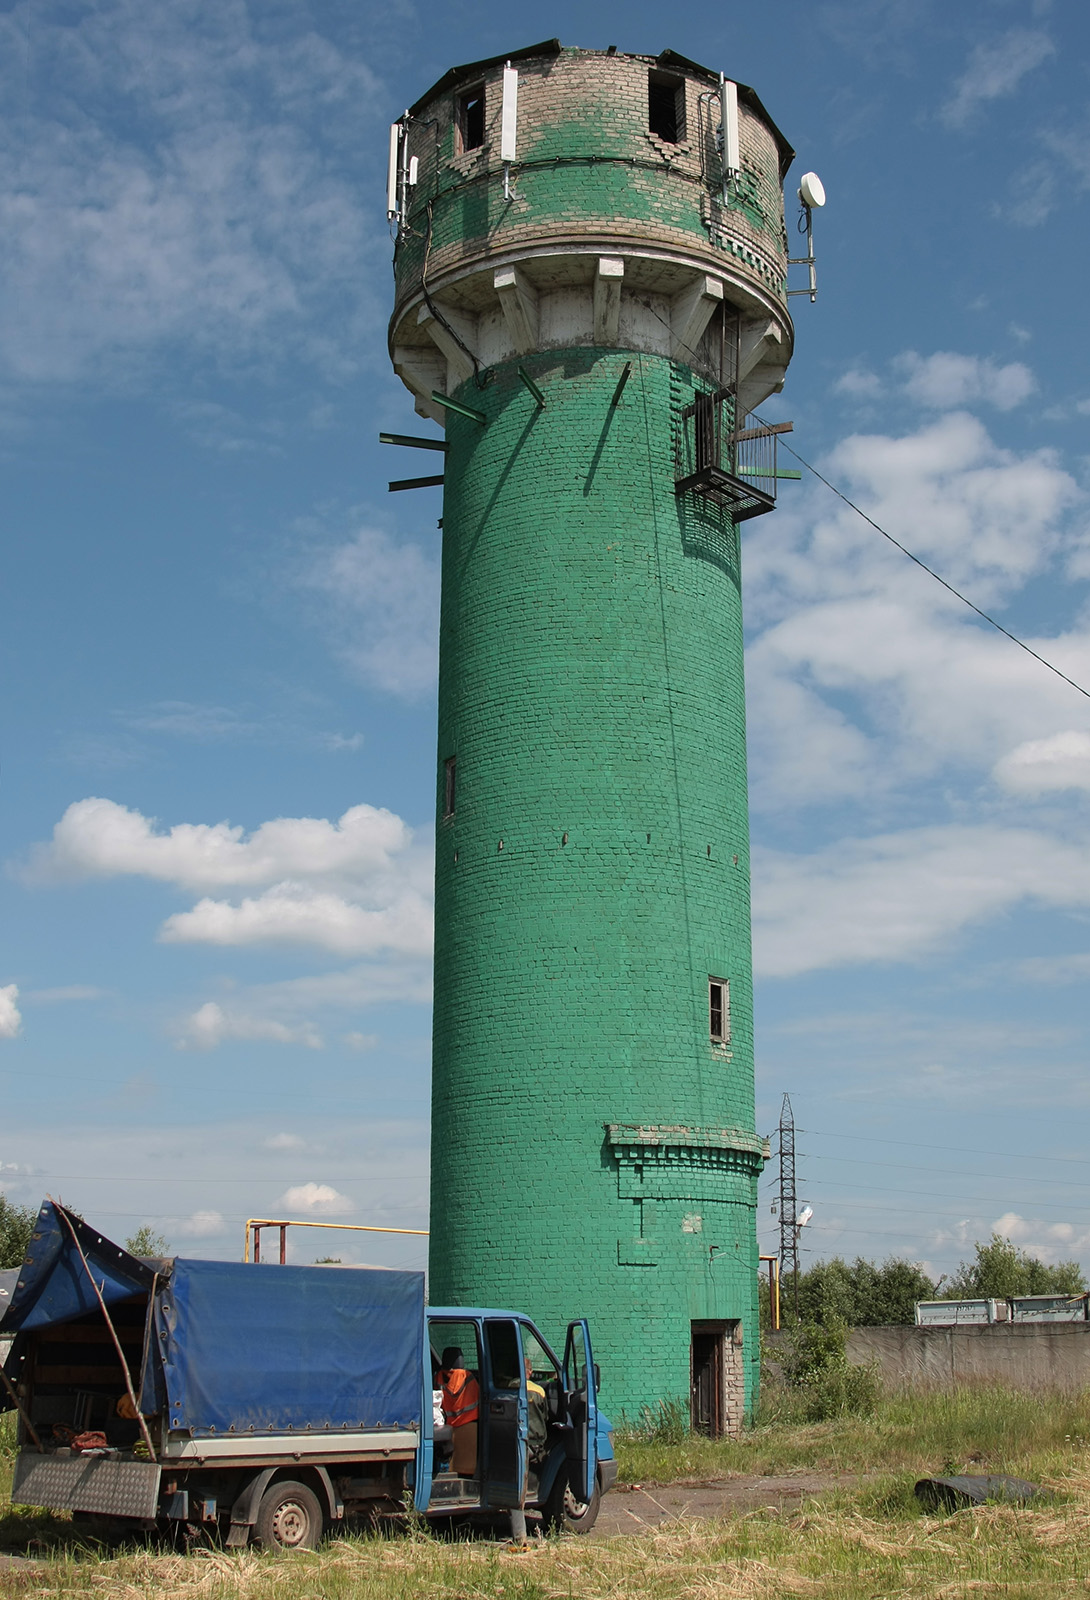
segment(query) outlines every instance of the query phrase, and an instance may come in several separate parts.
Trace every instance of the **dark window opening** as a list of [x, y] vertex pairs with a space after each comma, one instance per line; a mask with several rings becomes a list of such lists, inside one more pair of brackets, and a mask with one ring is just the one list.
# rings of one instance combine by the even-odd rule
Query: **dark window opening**
[[730, 1038], [729, 985], [727, 980], [709, 978], [709, 1031], [711, 1039], [716, 1042], [727, 1043]]
[[457, 122], [462, 152], [482, 147], [485, 139], [485, 91], [482, 83], [461, 94], [458, 98], [457, 107]]
[[456, 757], [452, 756], [444, 761], [444, 817], [449, 817], [453, 815], [455, 810], [456, 777]]
[[669, 143], [678, 143], [685, 138], [685, 80], [654, 70], [649, 73], [648, 88], [648, 121], [649, 131]]

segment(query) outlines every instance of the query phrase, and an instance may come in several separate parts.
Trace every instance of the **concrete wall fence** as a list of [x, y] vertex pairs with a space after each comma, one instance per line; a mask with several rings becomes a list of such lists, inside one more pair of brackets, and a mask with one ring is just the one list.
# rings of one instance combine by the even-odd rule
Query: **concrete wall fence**
[[1020, 1390], [1054, 1390], [1075, 1391], [1090, 1387], [1090, 1323], [1023, 1324], [1000, 1324], [953, 1327], [890, 1326], [853, 1329], [848, 1338], [848, 1359], [857, 1364], [876, 1363], [884, 1387], [941, 1390], [993, 1383]]

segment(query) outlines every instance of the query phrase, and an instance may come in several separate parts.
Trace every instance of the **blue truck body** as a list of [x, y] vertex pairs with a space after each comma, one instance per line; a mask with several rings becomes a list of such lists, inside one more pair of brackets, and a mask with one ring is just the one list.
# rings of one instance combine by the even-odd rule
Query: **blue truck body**
[[[330, 1524], [414, 1508], [427, 1517], [505, 1514], [519, 1530], [527, 1510], [552, 1526], [582, 1531], [593, 1524], [600, 1495], [615, 1478], [610, 1424], [597, 1407], [597, 1380], [586, 1322], [572, 1323], [560, 1358], [527, 1317], [504, 1309], [426, 1306], [423, 1274], [373, 1269], [280, 1266], [133, 1257], [60, 1206], [47, 1201], [0, 1324], [0, 1336], [11, 1336], [0, 1405], [21, 1414], [12, 1499], [137, 1526], [180, 1525], [242, 1546], [254, 1535], [266, 1546], [312, 1545]], [[453, 1470], [453, 1433], [436, 1410], [436, 1372], [445, 1349], [458, 1346], [480, 1392], [472, 1476]], [[530, 1405], [546, 1411], [545, 1437], [531, 1447]]]

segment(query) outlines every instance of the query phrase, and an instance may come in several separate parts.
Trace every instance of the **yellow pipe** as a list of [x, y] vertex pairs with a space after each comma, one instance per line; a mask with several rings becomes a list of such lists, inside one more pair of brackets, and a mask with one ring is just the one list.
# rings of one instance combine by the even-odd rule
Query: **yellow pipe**
[[389, 1234], [408, 1235], [427, 1237], [430, 1231], [401, 1228], [393, 1228], [364, 1225], [338, 1224], [297, 1219], [251, 1218], [246, 1220], [245, 1231], [244, 1263], [250, 1261], [251, 1230], [271, 1226], [281, 1227], [296, 1226]]

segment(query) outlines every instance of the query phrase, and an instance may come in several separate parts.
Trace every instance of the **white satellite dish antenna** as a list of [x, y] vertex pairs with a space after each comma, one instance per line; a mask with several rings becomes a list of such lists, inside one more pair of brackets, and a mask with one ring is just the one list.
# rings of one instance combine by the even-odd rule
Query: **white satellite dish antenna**
[[816, 301], [817, 292], [816, 275], [816, 265], [813, 246], [813, 210], [824, 206], [826, 198], [824, 187], [815, 172], [807, 172], [801, 178], [798, 193], [802, 208], [799, 221], [799, 232], [805, 232], [807, 245], [807, 256], [800, 258], [788, 258], [788, 264], [803, 264], [808, 267], [809, 283], [808, 288], [788, 290], [788, 297], [800, 294], [808, 294], [812, 303]]
[[797, 1218], [797, 1227], [801, 1229], [810, 1222], [814, 1214], [812, 1206], [806, 1205]]
[[800, 199], [807, 208], [822, 208], [827, 200], [823, 184], [815, 172], [808, 172], [801, 177], [798, 193]]

